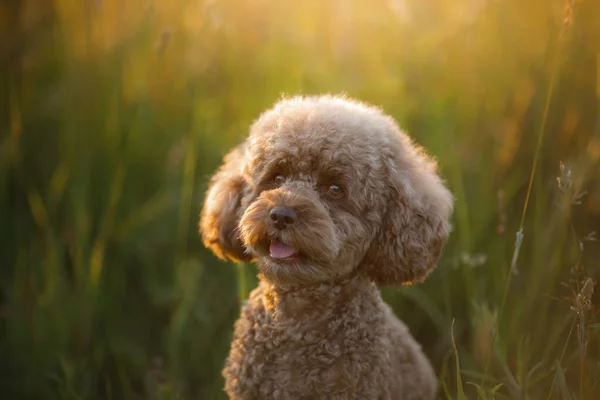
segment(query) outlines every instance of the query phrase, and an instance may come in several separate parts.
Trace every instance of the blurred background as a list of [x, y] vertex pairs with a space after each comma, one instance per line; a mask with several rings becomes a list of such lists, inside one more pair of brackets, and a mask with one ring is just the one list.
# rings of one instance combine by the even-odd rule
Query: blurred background
[[2, 399], [223, 399], [221, 371], [241, 302], [256, 283], [254, 266], [223, 263], [203, 248], [196, 229], [208, 179], [228, 149], [244, 138], [252, 121], [283, 94], [344, 93], [382, 107], [438, 159], [442, 173], [456, 197], [452, 237], [435, 272], [423, 285], [381, 291], [423, 346], [440, 376], [440, 399], [600, 399], [600, 322], [596, 317], [600, 297], [593, 287], [600, 278], [600, 251], [595, 232], [600, 229], [600, 3], [595, 0], [328, 0], [126, 0], [7, 0], [0, 3], [0, 393]]

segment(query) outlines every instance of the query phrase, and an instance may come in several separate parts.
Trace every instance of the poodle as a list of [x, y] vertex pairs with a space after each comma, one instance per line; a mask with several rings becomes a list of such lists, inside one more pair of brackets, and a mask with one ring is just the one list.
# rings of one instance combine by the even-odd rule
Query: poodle
[[406, 327], [382, 299], [378, 286], [387, 285], [397, 286], [422, 281], [436, 265], [449, 233], [453, 199], [437, 173], [435, 162], [398, 127], [394, 120], [375, 107], [343, 97], [329, 96], [284, 98], [254, 121], [248, 139], [230, 152], [210, 182], [200, 219], [200, 230], [204, 244], [223, 260], [256, 261], [259, 269], [259, 284], [242, 308], [240, 317], [235, 324], [231, 349], [224, 368], [225, 390], [230, 399], [433, 399], [437, 391], [437, 379], [430, 363]]

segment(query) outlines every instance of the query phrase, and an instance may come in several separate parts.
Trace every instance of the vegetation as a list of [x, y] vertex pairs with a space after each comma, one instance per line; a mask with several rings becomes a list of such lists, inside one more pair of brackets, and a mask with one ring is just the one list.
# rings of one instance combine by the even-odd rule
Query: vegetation
[[7, 399], [193, 399], [223, 399], [221, 370], [240, 303], [256, 283], [254, 266], [223, 264], [201, 246], [196, 225], [207, 181], [223, 154], [245, 135], [252, 120], [284, 94], [340, 92], [381, 106], [438, 159], [442, 172], [457, 199], [453, 234], [437, 270], [423, 285], [381, 290], [423, 346], [440, 375], [440, 398], [600, 399], [600, 324], [596, 318], [600, 297], [593, 287], [600, 278], [600, 250], [594, 231], [600, 227], [600, 3], [592, 0], [460, 0], [456, 1], [380, 0], [283, 1], [279, 0], [93, 0], [76, 2], [23, 0], [0, 3], [1, 57], [0, 111], [0, 397]]

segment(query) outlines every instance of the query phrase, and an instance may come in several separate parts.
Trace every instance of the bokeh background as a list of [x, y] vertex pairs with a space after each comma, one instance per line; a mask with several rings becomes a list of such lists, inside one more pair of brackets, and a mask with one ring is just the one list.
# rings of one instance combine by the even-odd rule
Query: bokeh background
[[441, 172], [456, 197], [452, 236], [435, 273], [422, 285], [381, 291], [420, 342], [440, 375], [440, 398], [600, 399], [600, 322], [595, 318], [600, 300], [593, 287], [600, 276], [600, 249], [594, 231], [600, 230], [600, 2], [552, 0], [236, 0], [8, 0], [0, 3], [0, 63], [0, 398], [13, 399], [223, 399], [221, 371], [240, 303], [256, 283], [254, 266], [221, 263], [201, 245], [196, 227], [208, 179], [228, 149], [243, 139], [252, 121], [283, 94], [344, 93], [382, 107], [439, 161]]

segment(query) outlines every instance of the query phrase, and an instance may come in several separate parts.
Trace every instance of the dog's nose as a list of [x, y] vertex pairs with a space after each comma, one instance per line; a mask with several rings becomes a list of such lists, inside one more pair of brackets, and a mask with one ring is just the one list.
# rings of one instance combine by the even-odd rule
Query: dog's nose
[[292, 224], [296, 222], [297, 216], [296, 212], [293, 209], [284, 207], [274, 207], [270, 212], [270, 217], [273, 222], [278, 229], [283, 229]]

